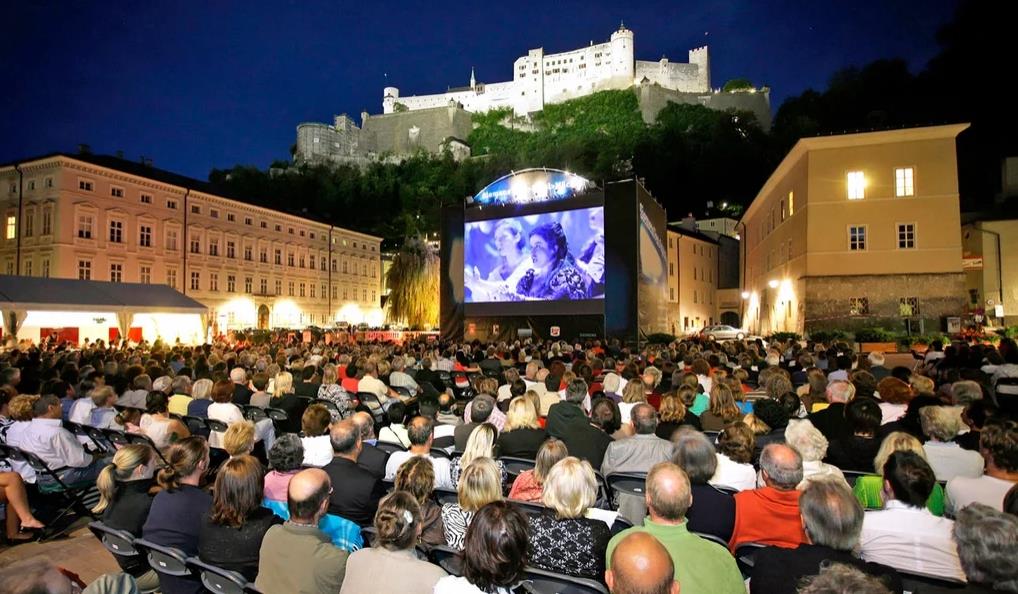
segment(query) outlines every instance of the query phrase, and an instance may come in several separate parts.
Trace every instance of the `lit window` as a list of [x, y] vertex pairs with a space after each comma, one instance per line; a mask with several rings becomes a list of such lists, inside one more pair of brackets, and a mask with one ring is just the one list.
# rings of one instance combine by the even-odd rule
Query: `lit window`
[[177, 270], [175, 269], [171, 268], [167, 270], [167, 285], [175, 289], [177, 288]]
[[236, 291], [236, 277], [233, 275], [227, 275], [227, 292], [232, 293]]
[[253, 292], [253, 279], [250, 277], [245, 277], [244, 286], [244, 292], [249, 294]]
[[78, 226], [77, 237], [84, 239], [91, 239], [93, 230], [93, 220], [91, 215], [79, 215], [78, 220]]
[[849, 247], [850, 251], [859, 251], [866, 250], [866, 226], [849, 226]]
[[213, 291], [218, 291], [218, 273], [210, 273], [209, 282], [209, 290], [215, 292]]
[[901, 197], [910, 196], [914, 196], [914, 169], [910, 167], [906, 168], [895, 168], [895, 174], [896, 196]]
[[918, 297], [903, 297], [899, 299], [899, 312], [902, 317], [906, 317], [919, 316], [921, 312]]
[[282, 281], [277, 279], [274, 283], [275, 291], [274, 290], [275, 295], [282, 295]]
[[789, 217], [794, 216], [794, 192], [789, 190], [788, 197], [788, 213]]
[[268, 283], [267, 279], [263, 278], [261, 279], [260, 280], [260, 294], [264, 295], [268, 293]]
[[16, 231], [17, 221], [16, 216], [12, 215], [8, 215], [6, 221], [5, 239], [14, 239], [16, 236]]
[[849, 300], [849, 315], [853, 316], [868, 315], [869, 313], [869, 307], [868, 298], [864, 297], [851, 297]]
[[915, 249], [915, 223], [897, 224], [898, 248], [901, 249]]
[[[166, 249], [172, 251], [176, 251], [178, 248], [178, 234], [177, 230], [167, 230], [166, 235]], [[171, 285], [175, 287], [175, 284]]]
[[858, 200], [864, 198], [865, 178], [863, 171], [853, 171], [847, 173], [848, 197], [849, 200]]
[[140, 266], [139, 279], [141, 283], [146, 284], [151, 284], [151, 266]]

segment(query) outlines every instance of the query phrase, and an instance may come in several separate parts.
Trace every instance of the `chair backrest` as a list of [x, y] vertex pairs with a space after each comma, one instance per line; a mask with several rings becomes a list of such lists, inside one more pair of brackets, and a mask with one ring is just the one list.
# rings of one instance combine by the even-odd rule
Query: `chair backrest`
[[129, 531], [114, 529], [107, 526], [100, 521], [94, 521], [88, 524], [89, 529], [110, 553], [119, 557], [136, 557], [140, 555], [139, 551], [134, 547], [134, 537]]
[[339, 415], [342, 413], [336, 403], [331, 400], [326, 399], [322, 398], [317, 398], [313, 400], [313, 404], [319, 404], [323, 406], [333, 415]]
[[125, 431], [112, 428], [102, 429], [102, 432], [106, 439], [115, 446], [120, 447], [131, 444], [130, 443]]
[[261, 420], [268, 418], [265, 410], [259, 407], [251, 405], [244, 405], [242, 408], [245, 419], [249, 420], [256, 423]]
[[710, 486], [715, 490], [722, 493], [731, 496], [733, 496], [740, 491], [736, 488], [724, 485], [715, 485], [711, 484]]
[[205, 420], [208, 427], [211, 431], [219, 432], [223, 432], [227, 431], [228, 427], [226, 423], [219, 420], [209, 418]]
[[114, 448], [112, 443], [100, 428], [84, 425], [83, 429], [90, 440], [94, 443], [96, 447], [105, 452], [111, 452]]
[[608, 485], [611, 490], [616, 492], [629, 494], [643, 497], [646, 489], [646, 473], [612, 473], [605, 477]]
[[874, 474], [872, 473], [859, 471], [843, 470], [843, 474], [845, 479], [850, 487], [854, 487], [855, 484], [858, 478]]
[[502, 462], [506, 470], [506, 472], [514, 478], [524, 471], [533, 469], [536, 463], [535, 460], [515, 457], [503, 457], [498, 458]]
[[281, 409], [277, 408], [270, 407], [266, 407], [264, 411], [267, 417], [275, 423], [284, 423], [289, 420], [287, 412]]
[[743, 543], [737, 546], [734, 553], [738, 566], [745, 576], [751, 573], [755, 563], [755, 555], [758, 550], [768, 545], [756, 542]]
[[206, 563], [195, 557], [190, 557], [185, 561], [192, 572], [200, 576], [202, 583], [207, 590], [215, 594], [244, 594], [248, 585], [247, 581], [241, 574]]
[[398, 386], [393, 388], [399, 395], [409, 398], [413, 396], [413, 395], [408, 388], [402, 386]]
[[458, 503], [458, 494], [456, 490], [441, 488], [436, 487], [433, 492], [435, 497], [439, 504], [439, 505], [447, 503]]
[[524, 579], [529, 582], [533, 590], [542, 594], [609, 594], [606, 586], [594, 580], [569, 576], [528, 566], [524, 570]]
[[197, 416], [185, 415], [184, 418], [184, 422], [188, 429], [193, 434], [207, 434], [210, 430], [207, 418]]
[[377, 530], [372, 526], [368, 526], [364, 527], [361, 527], [361, 533], [364, 547], [370, 547], [374, 545], [375, 540], [377, 537]]
[[384, 441], [376, 441], [376, 447], [380, 450], [390, 454], [397, 452], [403, 452], [407, 451], [407, 449], [398, 444], [390, 442]]
[[521, 500], [510, 499], [509, 502], [518, 507], [525, 513], [529, 515], [538, 515], [542, 514], [548, 510], [548, 508], [542, 504], [537, 502], [519, 501]]
[[144, 539], [135, 539], [134, 543], [135, 547], [146, 554], [150, 567], [158, 573], [178, 577], [188, 577], [193, 574], [187, 565], [187, 557], [183, 552], [175, 548], [160, 545]]
[[456, 549], [443, 545], [435, 545], [427, 553], [429, 561], [440, 566], [449, 574], [458, 577], [462, 576], [462, 553]]
[[715, 535], [701, 532], [693, 532], [698, 536], [706, 540], [713, 542], [722, 546], [726, 549], [728, 548], [728, 542], [721, 538]]
[[446, 451], [442, 449], [438, 448], [432, 448], [430, 452], [430, 456], [437, 458], [451, 459], [450, 454]]

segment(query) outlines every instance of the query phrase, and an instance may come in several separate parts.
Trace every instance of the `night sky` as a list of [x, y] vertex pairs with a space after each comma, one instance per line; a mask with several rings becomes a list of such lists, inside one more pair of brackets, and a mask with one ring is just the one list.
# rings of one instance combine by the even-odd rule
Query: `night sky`
[[265, 167], [274, 159], [288, 159], [298, 122], [330, 122], [334, 113], [380, 113], [383, 86], [398, 86], [402, 95], [434, 93], [467, 84], [472, 65], [480, 82], [511, 80], [514, 58], [542, 45], [549, 54], [605, 41], [621, 22], [634, 31], [637, 59], [686, 61], [688, 49], [705, 44], [711, 47], [713, 87], [740, 76], [771, 87], [774, 112], [784, 98], [810, 88], [823, 88], [834, 70], [884, 57], [904, 57], [916, 72], [938, 51], [934, 32], [954, 14], [954, 0], [765, 1], [645, 2], [375, 2], [93, 2], [16, 0], [5, 6], [0, 61], [5, 90], [0, 95], [0, 162], [91, 144], [93, 152], [111, 154], [121, 149], [127, 158], [150, 157], [156, 166], [205, 180], [211, 168], [247, 164]]

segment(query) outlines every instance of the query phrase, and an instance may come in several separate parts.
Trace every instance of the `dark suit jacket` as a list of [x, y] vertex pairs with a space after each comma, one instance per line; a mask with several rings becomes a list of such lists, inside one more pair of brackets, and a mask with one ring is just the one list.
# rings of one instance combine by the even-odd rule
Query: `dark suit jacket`
[[301, 430], [301, 419], [304, 412], [310, 401], [295, 394], [287, 394], [278, 398], [271, 398], [269, 406], [273, 408], [278, 408], [286, 412], [288, 416], [287, 421], [279, 426], [277, 433], [299, 433]]
[[562, 440], [565, 444], [571, 456], [587, 460], [596, 469], [600, 469], [608, 446], [613, 441], [611, 437], [599, 429], [591, 425], [585, 413], [577, 404], [566, 402], [561, 402], [553, 405], [549, 408], [548, 420], [546, 428], [549, 434]]
[[234, 404], [241, 405], [249, 405], [251, 397], [253, 393], [250, 389], [243, 385], [234, 383], [234, 391], [232, 401]]
[[791, 549], [771, 546], [758, 550], [754, 556], [754, 564], [750, 586], [750, 594], [796, 594], [801, 578], [818, 574], [822, 563], [830, 562], [848, 564], [866, 573], [880, 578], [892, 592], [901, 593], [903, 590], [900, 576], [894, 569], [884, 565], [864, 561], [846, 552], [819, 545], [803, 544]]
[[446, 387], [438, 374], [435, 370], [430, 370], [420, 369], [414, 376], [415, 380], [420, 384], [423, 382], [429, 382], [439, 393], [444, 392]]
[[385, 468], [389, 454], [373, 445], [364, 442], [361, 453], [357, 461], [357, 465], [369, 471], [380, 480], [385, 476]]
[[688, 529], [693, 532], [711, 534], [727, 542], [731, 537], [734, 528], [735, 516], [735, 503], [733, 497], [716, 489], [708, 484], [691, 485], [693, 504], [687, 513]]
[[301, 381], [295, 383], [294, 391], [296, 395], [308, 398], [317, 398], [321, 384], [317, 383], [305, 382]]
[[455, 450], [460, 452], [464, 451], [470, 435], [475, 428], [482, 423], [471, 422], [457, 426], [454, 431]]
[[844, 417], [844, 410], [846, 405], [842, 403], [833, 403], [823, 410], [809, 414], [808, 418], [817, 429], [830, 441], [849, 436], [851, 432], [847, 422]]
[[853, 436], [831, 441], [827, 453], [825, 460], [843, 470], [847, 470], [867, 472], [873, 472], [874, 459], [882, 441], [877, 438], [869, 439]]
[[335, 456], [332, 461], [323, 468], [331, 480], [333, 492], [330, 498], [329, 513], [351, 520], [361, 526], [371, 526], [381, 497], [385, 494], [381, 481], [368, 470], [349, 460]]

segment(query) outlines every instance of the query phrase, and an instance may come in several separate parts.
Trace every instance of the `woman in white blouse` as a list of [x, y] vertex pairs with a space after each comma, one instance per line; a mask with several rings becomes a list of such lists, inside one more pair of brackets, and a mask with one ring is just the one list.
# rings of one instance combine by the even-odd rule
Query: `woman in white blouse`
[[842, 482], [844, 486], [849, 487], [842, 472], [838, 467], [821, 462], [827, 453], [828, 441], [824, 435], [808, 420], [799, 420], [791, 419], [785, 430], [785, 439], [787, 444], [799, 453], [803, 461], [803, 481], [798, 485], [800, 489], [804, 487], [806, 481], [827, 478]]
[[709, 484], [721, 487], [726, 487], [742, 491], [756, 488], [756, 471], [751, 463], [755, 444], [755, 436], [752, 430], [742, 422], [736, 422], [725, 427], [718, 435], [717, 452], [717, 468]]
[[[207, 418], [217, 420], [228, 425], [246, 420], [239, 406], [232, 403], [234, 388], [233, 382], [229, 380], [220, 380], [214, 384], [212, 391], [212, 398], [213, 402], [208, 408]], [[270, 449], [275, 438], [275, 432], [271, 420], [263, 419], [255, 423], [256, 441], [262, 441], [267, 452]], [[215, 448], [222, 448], [223, 432], [211, 431], [209, 438], [209, 446]]]

